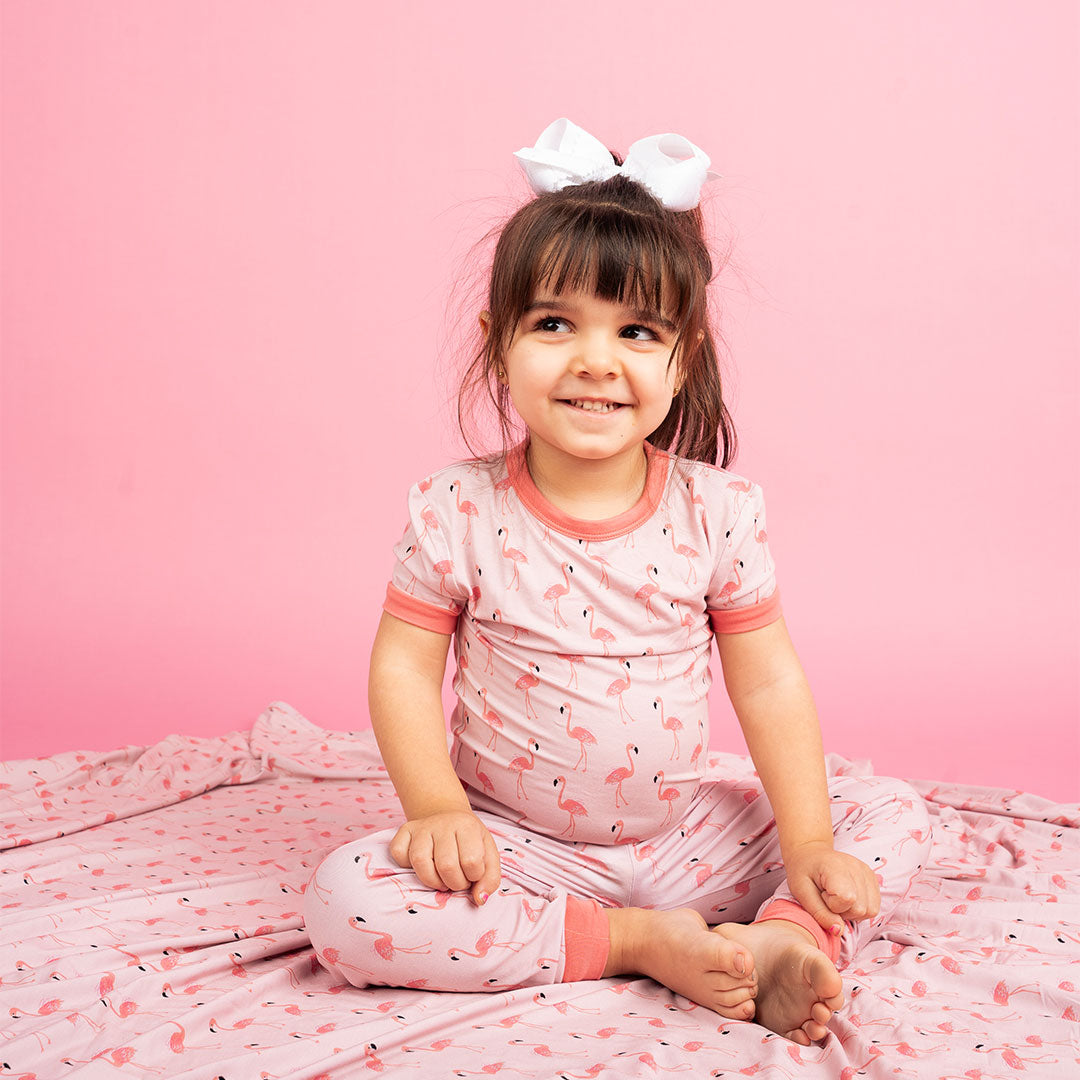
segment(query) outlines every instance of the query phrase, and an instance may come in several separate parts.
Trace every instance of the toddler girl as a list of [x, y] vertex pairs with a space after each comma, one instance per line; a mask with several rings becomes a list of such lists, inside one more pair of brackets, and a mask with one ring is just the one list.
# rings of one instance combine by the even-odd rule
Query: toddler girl
[[[929, 822], [919, 794], [895, 779], [827, 777], [815, 705], [782, 617], [760, 486], [726, 469], [735, 446], [705, 308], [712, 271], [698, 201], [710, 161], [697, 146], [672, 133], [637, 141], [624, 161], [563, 117], [517, 155], [537, 195], [503, 227], [494, 255], [486, 310], [478, 314], [483, 341], [461, 391], [489, 393], [502, 421], [504, 452], [452, 464], [414, 485], [371, 659], [370, 702], [373, 729], [406, 821], [339, 847], [318, 866], [305, 895], [306, 928], [322, 965], [351, 984], [483, 992], [639, 972], [727, 1018], [755, 1020], [803, 1046], [820, 1038], [844, 998], [839, 971], [903, 896], [930, 848]], [[756, 769], [756, 778], [703, 781], [709, 742], [709, 655], [715, 639], [727, 688]], [[451, 640], [457, 664], [449, 753], [440, 690]], [[511, 404], [528, 435], [510, 447]]]

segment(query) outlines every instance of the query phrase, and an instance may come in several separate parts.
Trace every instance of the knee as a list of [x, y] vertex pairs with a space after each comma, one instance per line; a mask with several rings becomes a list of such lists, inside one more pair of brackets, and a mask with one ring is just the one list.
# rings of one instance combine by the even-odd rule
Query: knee
[[305, 927], [318, 960], [332, 974], [358, 986], [368, 986], [369, 964], [362, 969], [348, 962], [357, 945], [355, 921], [381, 923], [393, 905], [391, 890], [400, 898], [400, 890], [394, 890], [393, 873], [403, 871], [389, 858], [388, 839], [394, 834], [381, 831], [339, 847], [328, 854], [318, 865], [306, 885], [302, 904]]

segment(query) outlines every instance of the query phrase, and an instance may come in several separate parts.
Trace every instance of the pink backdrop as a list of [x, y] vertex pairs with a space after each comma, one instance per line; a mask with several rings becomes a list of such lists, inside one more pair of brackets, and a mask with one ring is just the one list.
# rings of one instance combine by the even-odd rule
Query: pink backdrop
[[[786, 3], [775, 5], [547, 0], [541, 10], [492, 2], [404, 4], [3, 0], [3, 758], [245, 728], [270, 701], [283, 698], [323, 727], [366, 728], [366, 665], [410, 483], [459, 455], [449, 403], [456, 320], [473, 321], [478, 305], [453, 306], [448, 285], [467, 270], [468, 247], [528, 194], [512, 153], [563, 114], [620, 150], [642, 135], [677, 130], [705, 148], [724, 179], [711, 187], [708, 214], [734, 258], [715, 284], [741, 450], [733, 469], [763, 484], [788, 625], [815, 692], [827, 749], [872, 760], [880, 773], [1024, 788], [1057, 798], [1078, 798], [1077, 9], [1073, 2]], [[720, 683], [714, 695], [714, 746], [746, 752]]]

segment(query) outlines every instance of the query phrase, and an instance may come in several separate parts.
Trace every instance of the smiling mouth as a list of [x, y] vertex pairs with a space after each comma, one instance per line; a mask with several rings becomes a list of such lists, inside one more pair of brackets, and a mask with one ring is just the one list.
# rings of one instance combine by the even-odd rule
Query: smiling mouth
[[592, 400], [570, 399], [559, 399], [565, 404], [582, 411], [607, 413], [612, 412], [625, 407], [624, 403], [612, 402], [610, 401], [604, 402]]

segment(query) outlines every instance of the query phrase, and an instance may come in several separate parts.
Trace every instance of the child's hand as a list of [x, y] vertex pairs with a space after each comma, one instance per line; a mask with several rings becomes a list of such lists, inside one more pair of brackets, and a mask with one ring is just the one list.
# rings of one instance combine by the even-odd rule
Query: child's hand
[[788, 886], [795, 898], [827, 932], [840, 922], [836, 916], [851, 922], [877, 915], [880, 909], [880, 894], [877, 881], [869, 866], [856, 857], [834, 850], [831, 845], [814, 843], [798, 847], [785, 861]]
[[471, 811], [452, 810], [411, 820], [402, 825], [391, 841], [389, 852], [399, 866], [412, 868], [422, 883], [435, 890], [459, 891], [471, 888], [473, 902], [478, 905], [498, 888], [501, 878], [501, 864], [493, 838], [483, 822]]

